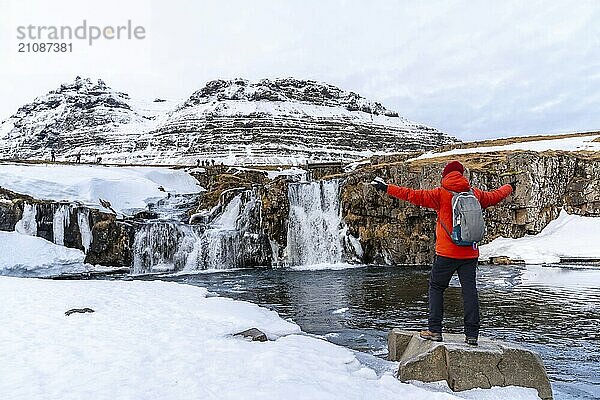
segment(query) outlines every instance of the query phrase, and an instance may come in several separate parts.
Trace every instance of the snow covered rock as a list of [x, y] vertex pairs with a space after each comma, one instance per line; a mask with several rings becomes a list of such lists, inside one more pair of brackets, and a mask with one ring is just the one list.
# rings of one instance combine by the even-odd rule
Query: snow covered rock
[[100, 155], [103, 161], [169, 164], [178, 163], [195, 163], [197, 159], [229, 163], [297, 164], [310, 160], [352, 160], [373, 154], [407, 150], [430, 150], [440, 145], [453, 143], [457, 140], [431, 127], [410, 121], [376, 102], [371, 102], [353, 92], [347, 92], [329, 84], [289, 78], [250, 82], [242, 79], [211, 81], [180, 104], [169, 101], [143, 101], [131, 99], [126, 93], [115, 91], [100, 80], [96, 82], [78, 77], [75, 81], [50, 92], [19, 108], [17, 112], [0, 125], [0, 158], [48, 159], [53, 148], [59, 161], [74, 161], [79, 153], [83, 161], [95, 162]]
[[59, 245], [53, 243], [44, 239], [15, 232], [8, 232], [0, 231], [0, 274], [9, 274], [14, 270], [32, 270], [48, 268], [52, 268], [59, 265], [83, 264], [85, 255], [81, 250], [69, 248]]
[[108, 201], [117, 212], [125, 214], [146, 209], [147, 205], [167, 197], [171, 194], [188, 194], [197, 193], [202, 190], [197, 181], [189, 174], [184, 171], [160, 167], [114, 167], [83, 165], [56, 165], [7, 163], [1, 165], [0, 187], [41, 200], [53, 200], [59, 202], [79, 202], [87, 206], [109, 211], [101, 206], [101, 200]]
[[487, 244], [481, 246], [480, 259], [490, 261], [504, 258], [521, 261], [530, 264], [541, 264], [560, 263], [562, 258], [583, 259], [600, 259], [600, 248], [589, 243], [600, 243], [600, 218], [572, 215], [562, 210], [557, 219], [551, 221], [538, 235], [529, 235], [519, 238], [508, 238], [500, 237]]
[[411, 381], [434, 382], [445, 380], [453, 391], [460, 391], [476, 388], [488, 389], [495, 386], [519, 386], [535, 388], [542, 400], [552, 400], [552, 389], [542, 361], [538, 355], [526, 349], [507, 343], [480, 338], [477, 348], [464, 343], [464, 335], [444, 334], [444, 342], [436, 342], [420, 339], [417, 332], [404, 331], [393, 328], [388, 337], [389, 360], [399, 361], [398, 378], [402, 381]]

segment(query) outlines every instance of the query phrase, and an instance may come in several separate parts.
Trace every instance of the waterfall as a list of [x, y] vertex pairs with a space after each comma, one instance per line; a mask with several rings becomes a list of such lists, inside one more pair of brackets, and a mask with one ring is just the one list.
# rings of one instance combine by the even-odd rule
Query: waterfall
[[145, 224], [138, 229], [135, 236], [133, 248], [134, 258], [132, 273], [137, 274], [168, 271], [194, 271], [208, 269], [227, 269], [243, 267], [246, 254], [256, 250], [252, 248], [252, 236], [258, 222], [261, 203], [252, 190], [246, 190], [232, 198], [222, 210], [220, 214], [214, 216], [212, 220], [202, 225], [189, 225], [176, 222], [160, 221]]
[[289, 218], [287, 240], [287, 253], [289, 265], [333, 264], [342, 262], [343, 254], [343, 247], [340, 235], [342, 224], [339, 195], [340, 185], [339, 180], [330, 180], [307, 183], [291, 183], [288, 188], [289, 208]]
[[261, 205], [253, 191], [247, 190], [237, 195], [230, 201], [219, 216], [209, 223], [201, 238], [196, 242], [193, 253], [194, 257], [187, 264], [185, 270], [189, 271], [205, 269], [227, 269], [244, 267], [244, 253], [250, 249], [245, 249], [244, 238], [252, 222], [253, 215]]
[[174, 222], [162, 222], [156, 222], [148, 223], [141, 226], [136, 233], [133, 246], [134, 257], [133, 266], [133, 273], [140, 274], [155, 272], [159, 272], [183, 269], [187, 260], [187, 256], [193, 249], [193, 245], [197, 238], [197, 234], [194, 231], [193, 227]]
[[71, 209], [70, 205], [61, 205], [54, 211], [53, 222], [53, 239], [55, 244], [62, 245], [64, 246], [64, 241], [65, 227], [69, 226], [71, 214]]
[[35, 204], [31, 205], [27, 203], [24, 203], [24, 207], [22, 217], [15, 225], [15, 231], [22, 234], [33, 236], [37, 236], [37, 223], [36, 219], [37, 213], [37, 208]]
[[81, 239], [82, 245], [84, 248], [86, 254], [90, 247], [92, 240], [92, 236], [91, 229], [89, 221], [89, 211], [87, 208], [79, 209], [77, 216], [78, 223]]

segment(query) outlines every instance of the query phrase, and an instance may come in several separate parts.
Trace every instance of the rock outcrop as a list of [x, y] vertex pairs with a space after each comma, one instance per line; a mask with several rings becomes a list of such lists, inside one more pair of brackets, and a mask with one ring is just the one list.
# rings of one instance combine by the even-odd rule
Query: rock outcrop
[[[29, 225], [27, 233], [70, 248], [75, 248], [86, 252], [85, 263], [119, 267], [130, 267], [132, 259], [131, 247], [134, 232], [133, 225], [124, 221], [118, 221], [115, 215], [74, 203], [58, 202], [35, 199], [31, 197], [0, 188], [0, 230], [6, 231], [23, 230], [25, 227], [18, 227], [19, 222]], [[24, 215], [25, 208], [29, 209], [29, 215]]]
[[440, 145], [455, 143], [456, 139], [426, 125], [410, 121], [376, 102], [369, 101], [354, 92], [347, 92], [329, 84], [289, 78], [251, 82], [241, 79], [211, 81], [180, 104], [166, 101], [143, 101], [131, 99], [126, 93], [113, 90], [101, 80], [95, 82], [77, 77], [75, 81], [50, 92], [19, 108], [16, 113], [0, 125], [0, 158], [49, 159], [53, 148], [59, 161], [73, 160], [79, 153], [84, 161], [95, 161], [100, 155], [103, 162], [162, 164], [195, 164], [197, 160], [231, 164], [304, 164], [306, 160], [317, 161], [327, 160], [348, 161], [382, 152], [432, 149]]
[[109, 215], [108, 218], [101, 218], [95, 219], [91, 229], [92, 239], [91, 245], [86, 255], [85, 263], [116, 267], [131, 267], [133, 260], [133, 246], [135, 230], [133, 224], [122, 221], [117, 221], [114, 215]]
[[464, 335], [444, 334], [444, 342], [436, 342], [420, 339], [418, 333], [393, 329], [388, 336], [388, 359], [400, 362], [397, 377], [404, 382], [414, 380], [425, 382], [445, 381], [454, 392], [476, 388], [488, 389], [494, 386], [518, 386], [534, 388], [542, 400], [552, 400], [551, 386], [542, 361], [538, 355], [533, 352], [512, 344], [480, 338], [479, 346], [475, 347], [464, 344]]
[[[439, 185], [441, 169], [450, 158], [415, 159], [416, 153], [393, 156], [375, 157], [353, 165], [354, 169], [346, 172], [337, 164], [307, 165], [306, 171], [238, 168], [216, 165], [197, 172], [195, 176], [207, 190], [202, 194], [192, 219], [195, 225], [190, 240], [197, 236], [204, 239], [206, 229], [213, 229], [210, 225], [236, 196], [245, 193], [239, 221], [230, 221], [231, 229], [238, 231], [223, 248], [245, 248], [232, 255], [231, 266], [260, 266], [281, 265], [286, 262], [290, 207], [288, 195], [289, 185], [302, 177], [327, 180], [334, 179], [340, 182], [341, 222], [342, 260], [370, 264], [429, 264], [433, 256], [435, 239], [435, 212], [380, 194], [368, 183], [377, 175], [392, 183], [420, 189], [430, 189]], [[487, 230], [486, 242], [500, 236], [516, 238], [538, 233], [564, 209], [568, 212], [586, 216], [600, 216], [600, 159], [596, 153], [517, 151], [453, 156], [465, 164], [472, 184], [484, 190], [491, 190], [511, 181], [517, 181], [517, 191], [500, 204], [485, 211]], [[2, 189], [0, 193], [0, 230], [14, 230], [28, 204], [36, 207], [35, 234], [54, 242], [56, 213], [64, 213], [61, 244], [85, 250], [80, 223], [87, 221], [90, 227], [92, 239], [87, 249], [87, 263], [130, 267], [134, 258], [135, 221], [119, 221], [114, 215], [86, 209], [80, 205], [40, 201]], [[139, 218], [155, 218], [159, 215], [151, 210], [137, 214]], [[515, 260], [498, 259], [497, 262], [507, 263]], [[319, 201], [331, 201], [324, 197]]]
[[[520, 152], [511, 152], [457, 155], [453, 157], [466, 165], [471, 184], [485, 190], [492, 190], [513, 180], [517, 182], [517, 192], [500, 204], [485, 211], [487, 230], [486, 242], [500, 236], [516, 238], [529, 234], [533, 235], [538, 233], [565, 208], [568, 212], [586, 216], [600, 216], [600, 185], [595, 177], [600, 176], [600, 157], [585, 154], [562, 152]], [[364, 250], [364, 263], [404, 264], [426, 264], [432, 259], [435, 239], [435, 212], [377, 193], [368, 183], [377, 175], [389, 182], [418, 189], [430, 189], [439, 185], [441, 170], [450, 158], [437, 158], [411, 161], [412, 155], [374, 159], [368, 164], [348, 174], [342, 193], [343, 218], [348, 226], [351, 234], [359, 238]]]

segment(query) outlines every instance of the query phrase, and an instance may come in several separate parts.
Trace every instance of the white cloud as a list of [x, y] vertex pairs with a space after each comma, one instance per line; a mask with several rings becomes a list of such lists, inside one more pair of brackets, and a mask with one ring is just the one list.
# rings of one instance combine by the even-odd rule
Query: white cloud
[[[597, 77], [600, 66], [600, 29], [595, 21], [600, 20], [600, 4], [596, 1], [496, 1], [473, 2], [467, 0], [414, 2], [410, 1], [309, 1], [297, 2], [265, 1], [123, 1], [83, 2], [74, 0], [9, 2], [0, 0], [1, 8], [10, 12], [0, 14], [0, 92], [10, 94], [0, 97], [0, 119], [9, 116], [20, 105], [78, 75], [103, 78], [112, 87], [140, 97], [185, 98], [210, 79], [242, 76], [251, 79], [266, 77], [289, 76], [327, 81], [379, 101], [412, 119], [427, 123], [465, 139], [543, 132], [600, 129], [600, 83]], [[138, 42], [118, 41], [82, 46], [72, 54], [16, 54], [15, 26], [22, 24], [79, 24], [83, 18], [94, 24], [120, 24], [129, 19], [146, 27], [147, 39]]]

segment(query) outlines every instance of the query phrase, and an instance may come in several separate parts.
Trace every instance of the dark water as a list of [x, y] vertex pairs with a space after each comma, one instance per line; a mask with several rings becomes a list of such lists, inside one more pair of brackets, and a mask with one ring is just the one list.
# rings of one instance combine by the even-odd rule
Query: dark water
[[[387, 356], [386, 335], [392, 327], [419, 329], [426, 327], [427, 309], [427, 271], [396, 267], [362, 267], [340, 270], [298, 271], [285, 269], [242, 270], [219, 273], [167, 276], [158, 278], [206, 287], [216, 294], [256, 303], [277, 311], [282, 317], [292, 319], [306, 332], [321, 335], [334, 343], [382, 357]], [[478, 276], [482, 321], [482, 335], [520, 344], [540, 354], [551, 378], [556, 399], [600, 399], [600, 269], [572, 267], [508, 266], [480, 266]], [[446, 294], [445, 332], [462, 333], [462, 303], [458, 281], [455, 276]]]

